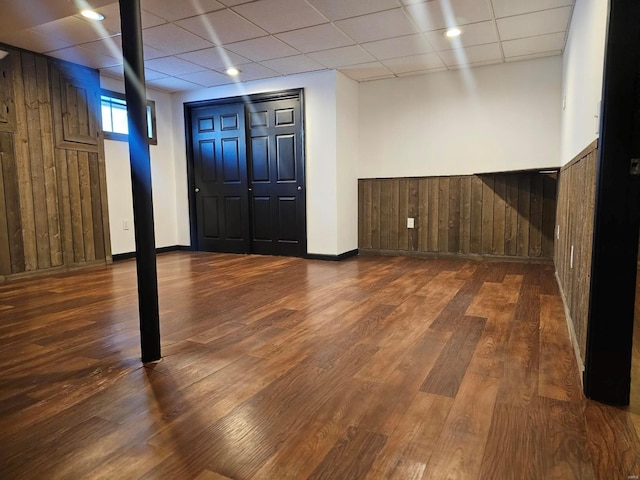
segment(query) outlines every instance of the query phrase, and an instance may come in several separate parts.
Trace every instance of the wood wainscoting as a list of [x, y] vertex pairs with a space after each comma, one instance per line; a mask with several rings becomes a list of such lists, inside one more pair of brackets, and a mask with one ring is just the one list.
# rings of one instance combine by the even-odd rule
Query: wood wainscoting
[[2, 165], [0, 169], [0, 281], [37, 273], [111, 261], [103, 143], [96, 118], [99, 110], [99, 79], [97, 71], [48, 58], [44, 56], [3, 46], [10, 54], [0, 62], [0, 155]]
[[[359, 250], [365, 253], [369, 251], [385, 253], [490, 257], [552, 262], [553, 254], [553, 239], [556, 203], [556, 174], [542, 174], [535, 172], [508, 173], [465, 176], [376, 179], [359, 179]], [[407, 218], [413, 218], [415, 223], [413, 230], [407, 227]]]
[[558, 225], [554, 262], [556, 266], [558, 281], [565, 304], [574, 345], [581, 369], [584, 370], [588, 317], [594, 220], [595, 186], [597, 159], [597, 141], [595, 141], [562, 168], [559, 177], [559, 187], [557, 213]]

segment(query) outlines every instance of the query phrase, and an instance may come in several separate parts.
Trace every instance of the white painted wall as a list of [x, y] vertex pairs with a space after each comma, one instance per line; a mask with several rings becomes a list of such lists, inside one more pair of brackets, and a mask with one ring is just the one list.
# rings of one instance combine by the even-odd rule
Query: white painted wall
[[359, 178], [455, 175], [545, 167], [559, 165], [562, 69], [562, 57], [557, 56], [469, 69], [363, 83], [359, 85]]
[[[317, 72], [222, 86], [172, 95], [173, 111], [173, 129], [176, 185], [175, 200], [177, 211], [178, 243], [182, 245], [190, 245], [187, 167], [184, 116], [184, 103], [202, 100], [222, 98], [295, 88], [304, 88], [305, 104], [306, 180], [307, 226], [307, 247], [310, 254], [338, 255], [344, 251], [340, 249], [342, 244], [351, 245], [351, 242], [340, 242], [342, 225], [338, 218], [338, 185], [336, 115], [336, 72], [332, 71]], [[350, 216], [357, 215], [357, 201], [350, 206], [340, 205], [346, 209], [352, 209]]]
[[336, 93], [337, 115], [336, 122], [337, 148], [337, 195], [338, 253], [347, 252], [358, 248], [358, 209], [352, 207], [358, 203], [358, 139], [359, 135], [358, 112], [358, 96], [359, 88], [358, 83], [337, 72], [336, 83]]
[[562, 113], [561, 142], [560, 160], [562, 165], [567, 163], [598, 137], [598, 117], [600, 113], [606, 32], [608, 13], [608, 0], [576, 0], [567, 43], [563, 57], [563, 93], [565, 100], [565, 107]]
[[[156, 112], [158, 144], [150, 146], [156, 247], [172, 246], [178, 244], [175, 193], [176, 189], [175, 176], [173, 119], [172, 114], [171, 96], [165, 93], [147, 89], [147, 97], [156, 102]], [[105, 158], [109, 215], [112, 250], [113, 254], [126, 253], [135, 251], [135, 245], [133, 221], [133, 210], [128, 142], [105, 140]], [[101, 81], [102, 88], [120, 92], [124, 92], [123, 82], [112, 78], [102, 76]], [[123, 221], [129, 222], [129, 230], [123, 230]]]

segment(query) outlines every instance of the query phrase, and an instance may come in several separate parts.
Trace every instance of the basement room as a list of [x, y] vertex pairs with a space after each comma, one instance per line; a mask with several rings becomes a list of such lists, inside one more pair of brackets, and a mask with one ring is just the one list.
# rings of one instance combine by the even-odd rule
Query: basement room
[[640, 1], [619, 0], [5, 0], [0, 15], [0, 469], [1, 479], [342, 480], [442, 480], [640, 479]]

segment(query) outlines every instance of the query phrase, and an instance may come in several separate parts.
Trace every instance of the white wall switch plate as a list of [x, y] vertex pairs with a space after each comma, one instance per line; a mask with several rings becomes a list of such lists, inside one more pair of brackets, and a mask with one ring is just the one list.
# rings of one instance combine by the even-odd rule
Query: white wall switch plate
[[407, 227], [408, 229], [412, 229], [415, 228], [415, 219], [413, 218], [407, 218]]

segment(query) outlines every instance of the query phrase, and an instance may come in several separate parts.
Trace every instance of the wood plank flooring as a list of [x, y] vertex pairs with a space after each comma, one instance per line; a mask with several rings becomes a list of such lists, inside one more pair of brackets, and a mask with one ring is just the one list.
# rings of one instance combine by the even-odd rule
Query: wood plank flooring
[[640, 474], [640, 446], [632, 412], [584, 400], [552, 266], [391, 257], [358, 257], [338, 263], [274, 257], [180, 252], [158, 256], [163, 361], [143, 366], [140, 362], [134, 261], [0, 286], [0, 479], [332, 479], [627, 479]]

